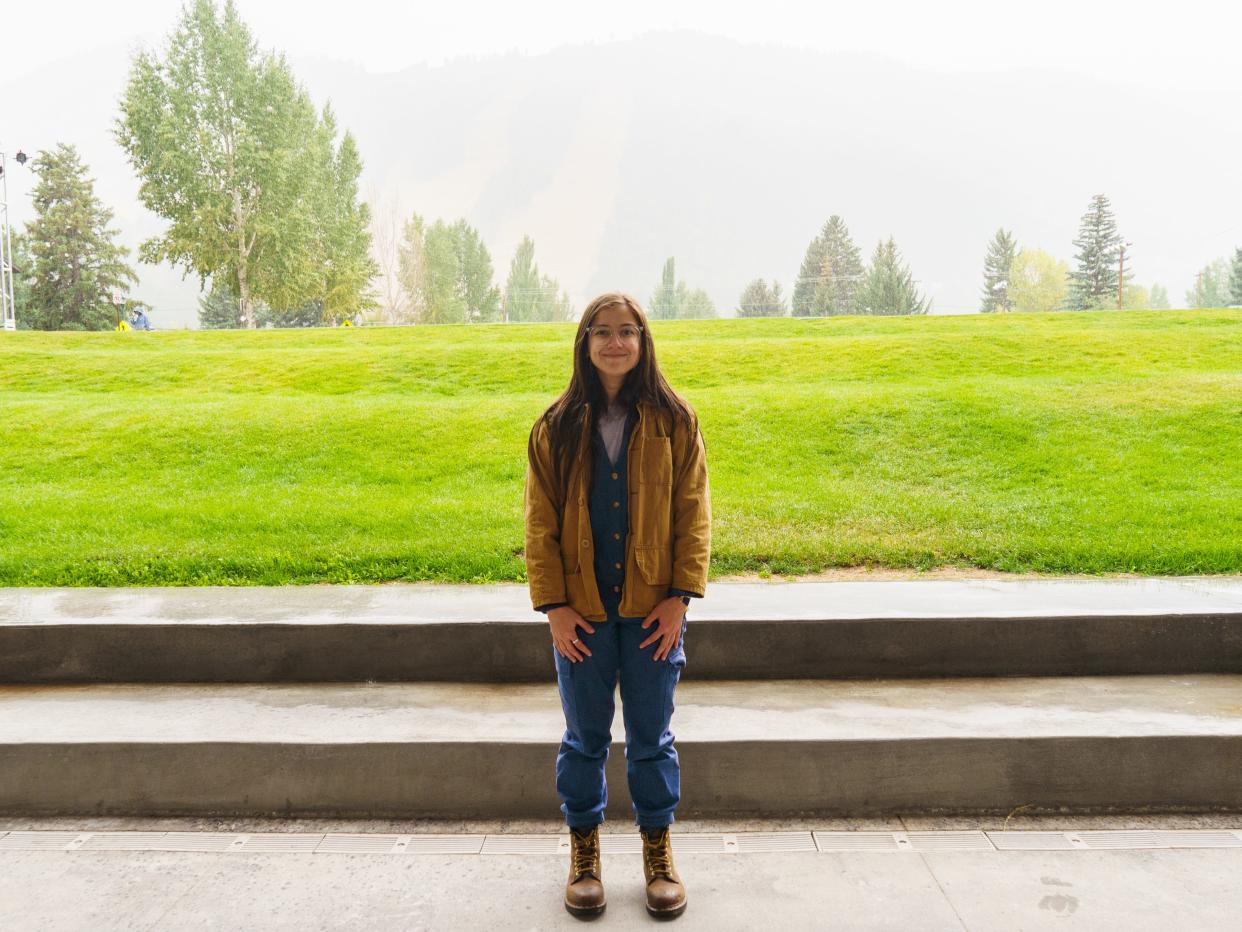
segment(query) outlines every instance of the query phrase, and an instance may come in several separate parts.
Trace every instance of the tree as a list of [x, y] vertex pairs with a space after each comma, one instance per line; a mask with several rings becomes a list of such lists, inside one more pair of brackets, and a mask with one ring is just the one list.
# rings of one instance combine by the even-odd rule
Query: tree
[[1100, 193], [1092, 198], [1087, 211], [1081, 219], [1078, 236], [1073, 242], [1078, 251], [1075, 255], [1076, 267], [1070, 272], [1067, 306], [1075, 310], [1117, 307], [1119, 271], [1122, 242], [1108, 198]]
[[423, 319], [424, 323], [464, 323], [497, 321], [500, 314], [500, 290], [492, 284], [493, 272], [490, 255], [477, 231], [462, 218], [450, 225], [439, 219], [426, 230], [423, 239], [426, 306]]
[[924, 314], [930, 309], [930, 302], [918, 292], [910, 271], [903, 261], [892, 237], [885, 241], [879, 241], [856, 296], [857, 314], [885, 315]]
[[675, 319], [680, 316], [679, 297], [676, 283], [675, 264], [675, 257], [669, 257], [664, 264], [660, 283], [650, 301], [649, 316], [653, 319]]
[[812, 305], [813, 313], [819, 315], [836, 315], [856, 313], [856, 297], [864, 272], [859, 250], [854, 243], [846, 225], [838, 215], [832, 215], [820, 233], [823, 244], [823, 256], [820, 268], [820, 279], [815, 289]]
[[859, 251], [841, 217], [833, 214], [808, 246], [792, 294], [792, 316], [806, 316], [848, 314], [857, 312], [855, 296], [863, 277], [864, 271]]
[[822, 233], [815, 236], [807, 247], [797, 276], [792, 294], [792, 316], [811, 316], [815, 314], [816, 294], [823, 280], [826, 246]]
[[1012, 266], [1016, 251], [1016, 242], [1012, 234], [1002, 228], [997, 231], [989, 245], [985, 259], [981, 311], [985, 313], [1012, 310], [1012, 305], [1009, 294], [1009, 284]]
[[1064, 306], [1067, 290], [1068, 265], [1040, 249], [1023, 249], [1015, 256], [1011, 267], [1007, 293], [1013, 310], [1020, 312], [1043, 312], [1059, 310]]
[[352, 138], [347, 133], [337, 149], [333, 144], [336, 128], [329, 109], [319, 119], [306, 92], [297, 85], [283, 57], [261, 52], [230, 0], [218, 11], [212, 0], [197, 0], [183, 11], [163, 58], [142, 51], [135, 57], [114, 130], [141, 180], [140, 197], [146, 207], [171, 222], [165, 233], [142, 244], [143, 262], [167, 261], [205, 279], [220, 277], [236, 282], [243, 326], [254, 327], [256, 300], [278, 311], [304, 308], [318, 300], [329, 320], [365, 306], [371, 275], [366, 208], [356, 203], [356, 182], [361, 165]]
[[534, 260], [534, 242], [529, 236], [525, 236], [515, 252], [506, 284], [504, 304], [508, 321], [516, 322], [529, 321], [561, 321], [568, 320], [572, 310], [568, 296], [564, 293], [555, 279], [545, 274], [541, 274]]
[[402, 228], [396, 199], [390, 194], [381, 200], [372, 188], [368, 200], [376, 205], [371, 220], [372, 255], [376, 265], [377, 272], [372, 287], [378, 294], [376, 320], [393, 326], [410, 321], [410, 301], [400, 279], [400, 251], [402, 244]]
[[235, 291], [225, 283], [213, 279], [210, 290], [202, 292], [198, 300], [199, 307], [198, 311], [199, 327], [203, 329], [238, 329], [242, 323], [239, 303]]
[[1148, 299], [1148, 307], [1152, 309], [1169, 309], [1170, 303], [1167, 291], [1161, 284], [1157, 283], [1152, 286]]
[[1232, 261], [1230, 277], [1230, 303], [1235, 306], [1242, 306], [1242, 247], [1237, 247]]
[[764, 317], [785, 316], [787, 310], [779, 282], [774, 281], [769, 287], [763, 278], [756, 278], [745, 287], [739, 300], [738, 317]]
[[398, 277], [400, 288], [405, 297], [410, 318], [417, 322], [428, 322], [428, 285], [424, 220], [415, 212], [403, 226], [401, 238], [398, 248]]
[[42, 312], [32, 304], [34, 262], [26, 237], [17, 232], [10, 231], [12, 249], [10, 259], [13, 278], [13, 298], [17, 329], [35, 329], [33, 323], [43, 318]]
[[371, 292], [371, 283], [379, 269], [371, 255], [370, 212], [368, 205], [358, 202], [358, 181], [363, 166], [352, 135], [346, 131], [338, 147], [334, 147], [336, 121], [329, 106], [325, 105], [316, 132], [318, 165], [317, 182], [313, 188], [321, 198], [316, 206], [321, 281], [314, 297], [302, 304], [303, 311], [317, 302], [321, 307], [323, 322], [334, 324], [343, 319], [352, 319], [362, 312], [378, 306]]
[[718, 316], [715, 306], [707, 292], [703, 289], [688, 289], [683, 281], [678, 286], [679, 316], [684, 319], [701, 319], [714, 318]]
[[112, 302], [112, 293], [126, 291], [138, 278], [125, 260], [129, 251], [115, 242], [118, 231], [109, 227], [114, 214], [95, 197], [93, 183], [74, 146], [61, 143], [54, 150], [41, 152], [31, 165], [39, 179], [32, 194], [36, 217], [26, 226], [25, 248], [30, 251], [28, 306], [23, 318], [30, 329], [57, 330], [101, 330], [115, 328], [119, 314]]
[[1150, 305], [1150, 297], [1148, 289], [1138, 284], [1125, 284], [1121, 306], [1122, 309], [1148, 309]]
[[1207, 265], [1197, 273], [1195, 286], [1185, 294], [1188, 307], [1197, 308], [1218, 308], [1227, 306], [1230, 302], [1230, 284], [1229, 280], [1230, 266], [1226, 259], [1218, 258]]

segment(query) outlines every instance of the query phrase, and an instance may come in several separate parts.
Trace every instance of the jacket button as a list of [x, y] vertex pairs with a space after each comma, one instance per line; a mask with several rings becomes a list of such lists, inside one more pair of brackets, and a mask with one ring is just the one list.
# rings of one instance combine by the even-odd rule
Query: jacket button
[[589, 540], [584, 539], [582, 542], [582, 547], [589, 547], [590, 543]]
[[619, 478], [619, 474], [616, 472], [612, 472], [611, 474], [611, 478], [615, 480]]
[[620, 540], [622, 535], [618, 532], [614, 532], [613, 536], [615, 540]]
[[615, 508], [619, 508], [620, 506], [620, 502], [618, 501], [614, 501], [613, 503], [613, 507]]
[[622, 569], [622, 565], [620, 562], [616, 562], [615, 564], [614, 562], [614, 566], [617, 570]]
[[618, 594], [621, 590], [621, 586], [614, 586], [613, 589], [614, 592], [618, 592]]

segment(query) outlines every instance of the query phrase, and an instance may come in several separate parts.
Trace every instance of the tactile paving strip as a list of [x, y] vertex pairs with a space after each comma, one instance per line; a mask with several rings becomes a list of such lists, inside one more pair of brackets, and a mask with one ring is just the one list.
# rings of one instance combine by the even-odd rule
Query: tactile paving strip
[[[153, 851], [266, 854], [296, 853], [335, 854], [520, 855], [559, 856], [569, 853], [569, 834], [512, 834], [478, 835], [418, 834], [143, 832], [0, 831], [0, 851]], [[674, 834], [674, 851], [680, 854], [738, 854], [801, 852], [916, 852], [925, 853], [1040, 850], [1118, 850], [1194, 848], [1242, 848], [1242, 830], [1125, 830], [1078, 832], [1030, 831], [852, 832], [848, 831], [758, 832], [730, 834]], [[633, 832], [601, 833], [601, 850], [610, 854], [638, 854], [642, 851], [640, 834]]]

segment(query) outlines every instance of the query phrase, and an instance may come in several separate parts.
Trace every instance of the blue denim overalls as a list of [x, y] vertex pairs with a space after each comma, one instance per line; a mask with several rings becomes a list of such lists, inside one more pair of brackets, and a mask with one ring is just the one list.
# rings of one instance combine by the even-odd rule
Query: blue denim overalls
[[589, 509], [595, 552], [595, 575], [608, 620], [594, 624], [594, 635], [579, 629], [578, 635], [593, 654], [574, 664], [553, 649], [567, 728], [556, 760], [556, 785], [567, 824], [576, 829], [603, 823], [607, 797], [605, 770], [614, 715], [614, 694], [619, 677], [626, 737], [627, 776], [637, 824], [646, 830], [669, 825], [680, 798], [680, 768], [669, 725], [674, 706], [674, 690], [686, 661], [684, 642], [686, 622], [683, 616], [681, 640], [664, 661], [652, 661], [659, 641], [640, 649], [638, 645], [655, 632], [655, 625], [642, 629], [643, 618], [622, 618], [618, 613], [624, 576], [626, 538], [628, 530], [627, 449], [637, 415], [633, 408], [628, 415], [617, 463], [611, 463], [598, 429], [594, 436], [594, 464]]

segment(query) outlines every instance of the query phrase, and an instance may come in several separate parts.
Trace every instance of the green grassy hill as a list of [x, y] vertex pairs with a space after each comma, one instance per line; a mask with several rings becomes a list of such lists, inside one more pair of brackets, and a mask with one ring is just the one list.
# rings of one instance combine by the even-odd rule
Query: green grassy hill
[[[943, 564], [1055, 572], [1219, 573], [1242, 571], [1242, 310], [948, 317], [724, 320], [654, 323], [657, 351], [667, 376], [701, 413], [714, 505], [713, 572], [801, 573], [854, 564], [930, 567]], [[251, 584], [404, 580], [487, 581], [524, 579], [521, 499], [527, 434], [533, 420], [568, 382], [571, 325], [493, 325], [464, 327], [242, 332], [0, 333], [0, 585]]]

